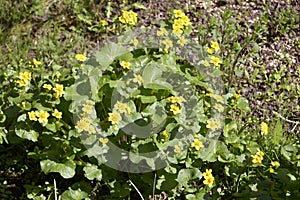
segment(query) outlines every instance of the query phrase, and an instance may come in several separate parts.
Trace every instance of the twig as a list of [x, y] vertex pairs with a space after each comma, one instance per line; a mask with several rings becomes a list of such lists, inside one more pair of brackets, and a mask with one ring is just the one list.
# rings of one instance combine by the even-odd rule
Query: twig
[[271, 111], [278, 116], [280, 118], [287, 122], [296, 124], [297, 126], [300, 122], [298, 121], [296, 121], [290, 120], [284, 117], [277, 112], [275, 111]]
[[155, 194], [156, 178], [156, 172], [154, 175], [153, 188], [153, 198]]
[[129, 179], [129, 181], [131, 184], [135, 189], [140, 196], [142, 200], [144, 200], [144, 199], [142, 195], [138, 189], [133, 182]]
[[57, 191], [56, 184], [56, 180], [54, 178], [54, 196], [55, 200], [57, 200]]

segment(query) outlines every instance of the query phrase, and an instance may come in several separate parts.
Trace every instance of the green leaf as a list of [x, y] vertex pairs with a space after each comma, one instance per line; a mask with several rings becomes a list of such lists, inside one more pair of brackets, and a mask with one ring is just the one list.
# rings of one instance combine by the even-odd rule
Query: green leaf
[[276, 123], [275, 127], [273, 131], [273, 141], [276, 146], [282, 138], [283, 131], [282, 129], [282, 125], [280, 119], [278, 119]]
[[187, 185], [188, 181], [195, 179], [200, 179], [202, 176], [200, 170], [196, 168], [191, 168], [193, 169], [181, 169], [178, 173], [178, 175], [177, 180], [180, 185]]
[[5, 128], [6, 127], [0, 127], [0, 144], [4, 143], [3, 142], [3, 139], [7, 144], [8, 142], [6, 137], [7, 131]]
[[250, 110], [249, 104], [247, 99], [246, 99], [242, 97], [238, 99], [237, 106], [240, 110], [247, 112], [251, 111]]
[[100, 181], [102, 180], [102, 171], [101, 169], [97, 169], [99, 168], [95, 165], [89, 164], [88, 165], [83, 168], [83, 169], [85, 173], [85, 177], [89, 179], [90, 180], [98, 179], [96, 180]]
[[129, 50], [122, 46], [112, 42], [110, 43], [109, 43], [102, 48], [101, 51], [96, 52], [95, 55], [97, 62], [103, 67], [101, 68], [106, 68], [108, 66], [114, 61], [116, 57], [120, 56], [129, 52]]
[[33, 141], [33, 142], [37, 142], [38, 140], [38, 136], [39, 136], [38, 132], [37, 132], [33, 130], [28, 131], [23, 129], [16, 129], [15, 131], [16, 135], [20, 137], [21, 138]]
[[81, 189], [76, 190], [72, 190], [70, 187], [69, 190], [65, 191], [62, 195], [62, 199], [65, 200], [76, 200], [89, 199], [88, 196], [89, 195], [85, 192], [80, 190]]
[[74, 161], [68, 160], [67, 162], [63, 163], [57, 163], [51, 160], [47, 160], [49, 159], [40, 161], [41, 168], [44, 173], [47, 174], [50, 172], [56, 172], [60, 173], [61, 176], [66, 179], [71, 178], [75, 175], [75, 171], [76, 165]]
[[156, 101], [157, 100], [156, 96], [148, 96], [140, 95], [137, 97], [141, 98], [142, 103], [146, 103], [144, 104], [148, 103], [152, 103]]

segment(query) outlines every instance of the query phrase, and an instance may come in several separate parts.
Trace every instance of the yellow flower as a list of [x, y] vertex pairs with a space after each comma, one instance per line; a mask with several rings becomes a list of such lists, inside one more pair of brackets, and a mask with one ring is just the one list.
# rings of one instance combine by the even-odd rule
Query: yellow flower
[[144, 83], [144, 81], [141, 75], [136, 75], [134, 74], [135, 79], [134, 77], [133, 82], [135, 82], [139, 84], [140, 85]]
[[269, 168], [269, 172], [272, 173], [274, 173], [275, 170], [273, 168]]
[[168, 34], [167, 30], [165, 28], [161, 28], [157, 31], [157, 35], [158, 37], [167, 36]]
[[219, 120], [207, 120], [207, 124], [206, 127], [212, 130], [213, 131], [214, 131], [221, 128], [221, 124]]
[[165, 129], [161, 134], [165, 137], [167, 138], [169, 135], [169, 134]]
[[43, 84], [43, 88], [50, 90], [52, 89], [52, 86], [49, 84]]
[[280, 165], [281, 164], [277, 161], [272, 161], [271, 164], [273, 167], [279, 167]]
[[203, 146], [202, 142], [198, 139], [196, 139], [198, 138], [194, 139], [193, 144], [192, 142], [191, 147], [194, 147], [197, 151], [200, 150], [201, 146], [202, 148]]
[[122, 118], [121, 119], [121, 115], [117, 112], [111, 112], [113, 113], [109, 113], [109, 115], [108, 122], [109, 120], [112, 124], [116, 124], [120, 122]]
[[166, 48], [168, 49], [172, 47], [173, 47], [173, 42], [169, 39], [167, 39], [162, 42], [164, 43]]
[[192, 24], [190, 21], [190, 19], [185, 15], [184, 14], [181, 18], [181, 19], [184, 23], [185, 26], [188, 26]]
[[63, 118], [62, 117], [62, 112], [59, 112], [56, 108], [52, 114], [53, 116], [59, 119]]
[[264, 156], [264, 152], [263, 151], [259, 151], [255, 154], [262, 157]]
[[33, 65], [34, 63], [35, 67], [37, 67], [42, 64], [42, 63], [34, 58], [33, 61]]
[[38, 117], [38, 120], [41, 124], [48, 123], [48, 117], [50, 116], [48, 112], [43, 110], [42, 110], [38, 112], [36, 112], [36, 116]]
[[61, 73], [57, 71], [56, 73], [55, 71], [54, 77], [55, 77], [59, 78], [61, 75]]
[[64, 94], [64, 89], [63, 85], [59, 84], [56, 84], [54, 88], [52, 89], [55, 91], [54, 96], [55, 98], [59, 98], [63, 96], [62, 95]]
[[206, 169], [206, 172], [202, 172], [204, 173], [202, 174], [205, 179], [211, 176], [212, 176], [212, 169]]
[[86, 61], [87, 57], [83, 54], [76, 54], [75, 58], [77, 58], [75, 59], [79, 61], [82, 62]]
[[202, 64], [207, 67], [210, 66], [209, 62], [206, 60], [204, 60], [200, 62], [202, 63]]
[[136, 39], [133, 39], [129, 42], [135, 46], [137, 46], [139, 43], [140, 42]]
[[219, 44], [217, 42], [211, 41], [211, 46], [217, 53], [220, 49]]
[[204, 184], [210, 186], [208, 187], [212, 187], [214, 181], [214, 177], [212, 176], [210, 176], [206, 178], [203, 182]]
[[24, 72], [19, 73], [19, 78], [22, 80], [26, 81], [30, 81], [32, 77], [31, 78], [31, 73], [26, 71]]
[[122, 10], [122, 16], [119, 17], [119, 21], [124, 24], [135, 25], [137, 22], [137, 14], [135, 12], [131, 11]]
[[170, 111], [172, 111], [174, 115], [181, 113], [181, 111], [178, 105], [176, 104], [171, 104], [170, 107]]
[[174, 152], [178, 154], [182, 151], [181, 147], [177, 145], [175, 145], [175, 147]]
[[223, 112], [224, 111], [224, 107], [220, 104], [219, 103], [217, 104], [213, 107], [219, 111], [219, 112]]
[[20, 84], [18, 85], [22, 87], [27, 85], [28, 83], [28, 81], [22, 80], [16, 80], [16, 83]]
[[131, 64], [130, 63], [125, 61], [121, 61], [120, 64], [124, 69], [130, 69]]
[[178, 41], [177, 40], [177, 44], [180, 44], [178, 45], [184, 46], [187, 42], [187, 41], [184, 37], [180, 37]]
[[19, 80], [16, 80], [16, 81], [21, 87], [24, 86], [25, 86], [30, 83], [30, 81], [32, 77], [31, 78], [31, 73], [26, 71], [24, 72], [19, 73]]
[[175, 14], [175, 18], [179, 18], [185, 15], [183, 11], [176, 9], [174, 9], [173, 12]]
[[128, 112], [126, 113], [131, 114], [131, 110], [129, 106], [125, 103], [117, 102], [114, 107], [121, 113], [123, 113]]
[[171, 96], [172, 97], [168, 97], [167, 100], [166, 98], [167, 102], [175, 103], [179, 103], [180, 104], [185, 101], [183, 97], [179, 97]]
[[107, 144], [109, 140], [107, 139], [109, 138], [100, 138], [99, 140], [103, 145]]
[[183, 32], [181, 28], [183, 28], [174, 24], [172, 25], [173, 31], [172, 32], [177, 35], [183, 34], [181, 33]]
[[83, 109], [82, 107], [82, 111], [88, 114], [91, 114], [93, 111], [93, 106], [92, 106], [88, 104], [84, 104]]
[[223, 103], [224, 100], [222, 96], [217, 94], [208, 94], [208, 96], [212, 97], [214, 99], [218, 102]]
[[108, 25], [108, 24], [106, 20], [100, 20], [100, 22], [101, 26], [105, 26]]
[[267, 135], [268, 133], [268, 124], [264, 122], [262, 122], [261, 125], [261, 130], [264, 135]]
[[240, 94], [235, 93], [234, 96], [237, 100], [238, 99], [240, 98]]
[[213, 48], [207, 48], [207, 52], [210, 54], [213, 54], [214, 50]]
[[263, 157], [258, 155], [252, 155], [251, 157], [253, 158], [252, 161], [253, 164], [260, 164], [258, 165], [262, 164]]
[[211, 62], [212, 63], [216, 66], [218, 67], [221, 63], [222, 65], [222, 62], [219, 58], [214, 56], [210, 56]]
[[85, 117], [85, 118], [80, 119], [76, 124], [75, 128], [80, 132], [85, 131], [86, 131], [91, 134], [95, 133], [96, 132], [94, 126], [92, 124], [92, 120], [88, 118]]
[[184, 21], [181, 19], [175, 19], [173, 23], [172, 27], [178, 27], [179, 29], [183, 29], [184, 27]]
[[87, 104], [93, 106], [91, 105], [95, 105], [95, 102], [91, 100], [86, 100], [86, 102]]
[[34, 111], [30, 111], [32, 112], [28, 112], [29, 119], [33, 121], [37, 121], [38, 120], [36, 116], [36, 112]]
[[212, 187], [214, 180], [214, 178], [212, 174], [212, 169], [207, 169], [205, 170], [207, 171], [202, 174], [205, 180], [203, 182], [204, 184], [210, 186], [208, 187]]

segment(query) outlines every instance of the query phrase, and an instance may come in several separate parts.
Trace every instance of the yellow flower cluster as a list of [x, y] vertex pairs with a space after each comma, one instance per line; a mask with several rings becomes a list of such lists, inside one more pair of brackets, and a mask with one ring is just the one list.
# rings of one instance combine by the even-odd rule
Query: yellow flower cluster
[[185, 15], [185, 13], [180, 10], [175, 9], [173, 12], [174, 12], [175, 16], [176, 19], [174, 21], [172, 25], [173, 33], [177, 35], [182, 34], [184, 29], [186, 29], [189, 25], [193, 24], [189, 21], [191, 20]]
[[53, 88], [52, 85], [48, 84], [43, 84], [42, 88], [43, 87], [45, 89], [49, 90], [53, 89], [54, 93], [53, 95], [55, 98], [59, 98], [62, 97], [65, 92], [64, 93], [64, 89], [63, 85], [59, 84], [55, 84], [55, 85]]
[[90, 119], [86, 117], [85, 117], [81, 119], [76, 123], [76, 124], [75, 128], [80, 132], [86, 131], [87, 132], [90, 134], [92, 134], [96, 133], [95, 127], [94, 127], [92, 123], [94, 122]]
[[210, 93], [206, 95], [209, 96], [216, 100], [216, 101], [220, 103], [224, 103], [224, 100], [222, 96], [217, 94]]
[[135, 12], [131, 11], [122, 10], [122, 16], [119, 17], [119, 21], [124, 24], [135, 25], [137, 22], [137, 14]]
[[208, 187], [212, 187], [213, 183], [214, 183], [214, 179], [215, 179], [212, 174], [212, 169], [207, 169], [205, 170], [207, 171], [202, 174], [205, 180], [203, 182], [204, 184], [210, 186]]
[[217, 130], [221, 128], [221, 122], [218, 120], [207, 120], [207, 125], [205, 126], [213, 131]]
[[261, 132], [265, 135], [269, 134], [268, 133], [268, 124], [264, 122], [262, 122], [261, 125]]
[[269, 172], [272, 173], [276, 172], [275, 171], [273, 167], [277, 168], [278, 166], [279, 168], [280, 164], [278, 161], [272, 161], [271, 164], [273, 166], [269, 168]]
[[25, 86], [30, 83], [30, 82], [32, 78], [31, 73], [26, 71], [24, 72], [19, 73], [19, 77], [18, 75], [19, 80], [15, 81], [21, 86]]
[[207, 51], [209, 54], [213, 54], [214, 52], [218, 52], [220, 49], [219, 44], [217, 42], [211, 41], [211, 47], [209, 47], [208, 46]]
[[83, 113], [81, 115], [82, 118], [77, 122], [75, 128], [79, 131], [77, 132], [81, 132], [85, 131], [89, 133], [90, 134], [95, 134], [96, 132], [96, 130], [93, 124], [93, 120], [89, 118], [88, 119], [88, 115], [92, 113], [93, 111], [93, 105], [95, 104], [94, 101], [90, 100], [87, 100], [85, 105], [84, 103], [82, 109]]
[[157, 36], [159, 37], [166, 36], [168, 35], [168, 31], [164, 28], [160, 28], [157, 32]]
[[121, 113], [122, 113], [130, 115], [131, 113], [131, 108], [127, 105], [129, 104], [118, 102], [114, 105], [114, 108], [112, 112], [110, 113], [109, 114], [108, 121], [110, 121], [112, 125], [116, 125], [115, 129], [116, 128], [117, 129], [118, 122], [119, 123], [122, 119]]
[[28, 112], [29, 119], [33, 121], [40, 121], [38, 122], [44, 125], [48, 123], [48, 117], [51, 115], [46, 111], [42, 110], [40, 111], [32, 111]]
[[167, 102], [171, 103], [170, 107], [170, 111], [173, 112], [174, 115], [181, 113], [180, 106], [181, 103], [185, 101], [183, 97], [179, 97], [171, 96], [172, 97], [168, 97], [167, 100], [166, 98]]
[[258, 150], [256, 154], [254, 155], [252, 155], [250, 156], [254, 159], [252, 159], [252, 163], [255, 164], [261, 165], [262, 163], [263, 158], [264, 154], [264, 152], [263, 152], [259, 150]]
[[131, 110], [129, 106], [125, 103], [117, 102], [114, 107], [116, 108], [116, 111], [117, 109], [120, 113], [124, 113], [131, 114]]
[[173, 47], [173, 43], [172, 40], [168, 39], [165, 40], [161, 42], [165, 45], [164, 52], [167, 53], [169, 52], [169, 48]]
[[83, 62], [87, 60], [87, 57], [83, 54], [76, 54], [75, 58], [76, 58], [77, 61]]

